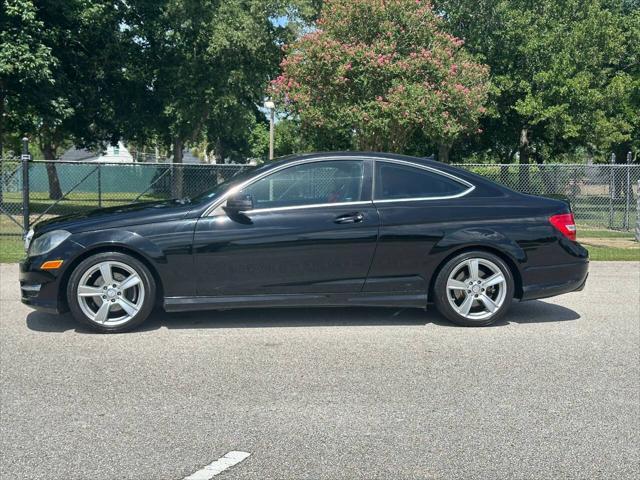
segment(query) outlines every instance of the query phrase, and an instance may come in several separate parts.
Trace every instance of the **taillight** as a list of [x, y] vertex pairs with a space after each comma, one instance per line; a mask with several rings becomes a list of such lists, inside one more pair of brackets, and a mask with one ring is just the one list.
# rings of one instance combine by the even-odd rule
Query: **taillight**
[[566, 214], [560, 214], [554, 215], [549, 218], [549, 222], [566, 237], [573, 241], [576, 241], [576, 227], [574, 217], [572, 213]]

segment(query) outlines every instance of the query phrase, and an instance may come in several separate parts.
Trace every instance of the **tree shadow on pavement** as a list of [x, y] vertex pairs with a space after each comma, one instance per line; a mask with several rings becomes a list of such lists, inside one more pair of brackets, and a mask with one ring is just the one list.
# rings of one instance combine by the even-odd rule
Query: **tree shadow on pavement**
[[[439, 326], [462, 328], [448, 322], [431, 306], [428, 312], [418, 309], [405, 309], [353, 307], [349, 308], [286, 308], [240, 309], [221, 311], [209, 311], [178, 313], [167, 313], [159, 309], [153, 312], [143, 325], [134, 331], [140, 332], [153, 331], [164, 327], [171, 329], [186, 329], [205, 328], [209, 329], [242, 328], [337, 327], [380, 326], [417, 326], [432, 323]], [[531, 301], [513, 304], [509, 313], [493, 326], [504, 326], [511, 323], [522, 324], [570, 321], [581, 319], [577, 312], [562, 306], [542, 301]], [[39, 312], [32, 312], [27, 317], [27, 325], [30, 330], [42, 332], [57, 333], [73, 330], [79, 333], [93, 333], [90, 328], [76, 322], [69, 314], [61, 315], [52, 315]]]

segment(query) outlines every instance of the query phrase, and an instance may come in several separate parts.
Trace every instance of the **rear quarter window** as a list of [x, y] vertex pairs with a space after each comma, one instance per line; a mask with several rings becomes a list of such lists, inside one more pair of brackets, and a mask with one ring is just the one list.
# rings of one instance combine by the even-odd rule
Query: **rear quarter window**
[[374, 198], [378, 200], [387, 200], [413, 198], [445, 197], [460, 194], [467, 190], [469, 186], [441, 174], [415, 167], [387, 162], [376, 162], [375, 185], [375, 191]]

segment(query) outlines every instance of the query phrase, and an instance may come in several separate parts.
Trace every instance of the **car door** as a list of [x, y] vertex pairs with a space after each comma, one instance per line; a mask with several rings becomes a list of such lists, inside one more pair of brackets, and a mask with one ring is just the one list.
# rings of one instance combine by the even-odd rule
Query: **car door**
[[474, 188], [472, 184], [430, 167], [399, 160], [375, 159], [375, 180], [373, 197], [380, 216], [380, 231], [377, 249], [364, 290], [366, 292], [394, 292], [427, 291], [430, 278], [439, 261], [437, 255], [432, 255], [434, 245], [443, 238], [445, 231], [454, 225], [462, 210], [468, 210], [468, 203], [457, 201]]
[[228, 214], [220, 204], [211, 214], [198, 220], [194, 237], [195, 274], [197, 278], [197, 295], [202, 296], [233, 296], [238, 295], [360, 292], [363, 286], [375, 251], [379, 225], [378, 214], [371, 200], [372, 180], [372, 164], [369, 160], [349, 158], [304, 161], [282, 167], [244, 187], [238, 194], [253, 201], [253, 209], [239, 214]]

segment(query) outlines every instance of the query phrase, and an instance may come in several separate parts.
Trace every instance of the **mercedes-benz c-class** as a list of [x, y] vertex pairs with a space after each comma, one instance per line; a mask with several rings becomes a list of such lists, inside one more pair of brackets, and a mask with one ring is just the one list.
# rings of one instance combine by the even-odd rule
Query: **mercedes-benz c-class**
[[426, 307], [433, 304], [449, 321], [466, 326], [487, 326], [505, 315], [513, 302], [547, 297], [582, 289], [588, 274], [588, 253], [576, 240], [576, 226], [569, 205], [564, 201], [521, 194], [466, 171], [431, 160], [395, 155], [351, 152], [294, 156], [250, 168], [195, 198], [132, 204], [55, 218], [38, 223], [26, 236], [27, 258], [21, 265], [20, 284], [23, 303], [55, 314], [70, 311], [75, 318], [102, 332], [122, 332], [140, 325], [157, 305], [169, 312], [208, 309], [331, 306]]

